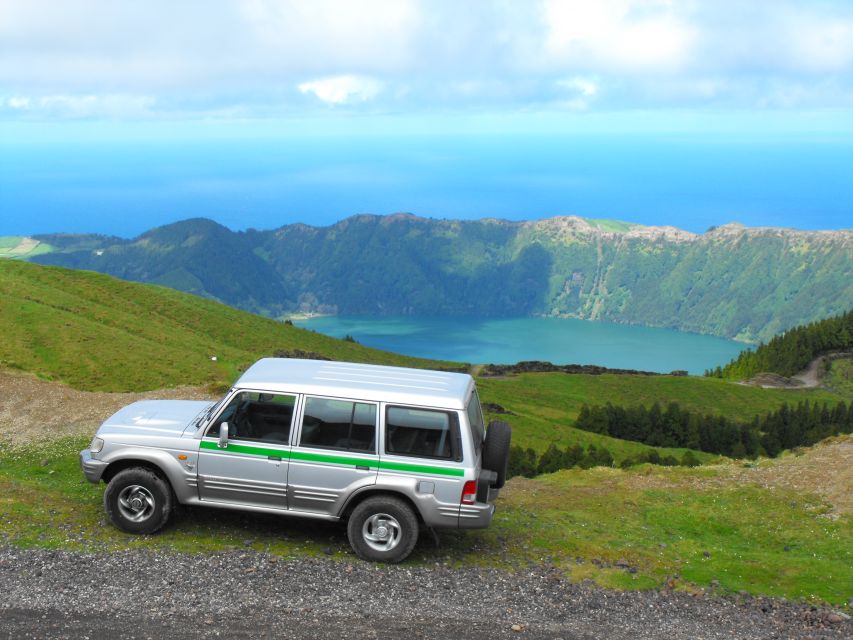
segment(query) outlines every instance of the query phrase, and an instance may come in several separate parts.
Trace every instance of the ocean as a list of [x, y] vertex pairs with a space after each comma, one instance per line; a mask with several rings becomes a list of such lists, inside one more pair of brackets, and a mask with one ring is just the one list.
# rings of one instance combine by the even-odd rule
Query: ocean
[[235, 230], [251, 228], [268, 229], [296, 222], [323, 226], [357, 213], [384, 214], [403, 211], [434, 218], [498, 217], [517, 220], [569, 215], [681, 227], [696, 232], [734, 220], [753, 226], [782, 226], [809, 229], [853, 228], [853, 180], [848, 179], [853, 160], [853, 144], [845, 140], [744, 141], [718, 136], [565, 135], [347, 136], [280, 136], [267, 139], [93, 141], [0, 141], [0, 235], [24, 235], [52, 232], [94, 232], [131, 238], [150, 228], [190, 217], [209, 217]]

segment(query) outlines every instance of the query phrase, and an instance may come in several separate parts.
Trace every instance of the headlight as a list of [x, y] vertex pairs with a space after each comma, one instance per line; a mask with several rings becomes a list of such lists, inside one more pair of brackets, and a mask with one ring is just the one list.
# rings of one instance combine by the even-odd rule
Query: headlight
[[104, 440], [96, 436], [92, 440], [90, 444], [89, 448], [92, 453], [97, 453], [101, 451], [104, 444]]

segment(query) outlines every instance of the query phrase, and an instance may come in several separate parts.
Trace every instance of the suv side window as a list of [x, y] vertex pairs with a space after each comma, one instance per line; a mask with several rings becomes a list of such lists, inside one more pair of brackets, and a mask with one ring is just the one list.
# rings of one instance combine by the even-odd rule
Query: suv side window
[[296, 400], [296, 396], [254, 392], [240, 392], [232, 398], [228, 405], [211, 424], [205, 435], [209, 437], [218, 438], [220, 427], [223, 422], [229, 422], [229, 439], [281, 443], [285, 444], [289, 442], [291, 428]]
[[485, 429], [484, 420], [478, 394], [474, 391], [470, 399], [466, 410], [475, 450], [478, 452], [482, 449], [483, 442], [485, 435]]
[[457, 441], [458, 427], [458, 418], [454, 412], [394, 406], [388, 406], [386, 410], [386, 432], [385, 445], [386, 453], [397, 455], [449, 459], [461, 459]]
[[373, 404], [314, 397], [306, 398], [300, 442], [300, 446], [334, 449], [370, 453], [375, 453], [377, 407]]

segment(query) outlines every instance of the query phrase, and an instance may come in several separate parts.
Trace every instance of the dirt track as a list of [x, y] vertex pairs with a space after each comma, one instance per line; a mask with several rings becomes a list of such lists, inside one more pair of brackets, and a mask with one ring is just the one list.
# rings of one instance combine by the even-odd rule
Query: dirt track
[[184, 387], [140, 393], [112, 393], [79, 391], [58, 383], [44, 381], [27, 374], [0, 370], [0, 443], [17, 444], [42, 441], [60, 436], [93, 435], [99, 425], [109, 416], [123, 406], [141, 399], [213, 399], [204, 387]]

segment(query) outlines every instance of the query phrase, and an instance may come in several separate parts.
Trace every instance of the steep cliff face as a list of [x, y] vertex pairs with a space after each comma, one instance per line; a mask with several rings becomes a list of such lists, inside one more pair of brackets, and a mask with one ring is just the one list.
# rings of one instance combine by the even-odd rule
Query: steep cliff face
[[128, 279], [154, 282], [219, 299], [235, 306], [272, 315], [288, 311], [322, 311], [349, 314], [382, 314], [509, 316], [545, 314], [667, 327], [750, 340], [764, 339], [793, 326], [832, 315], [853, 307], [853, 231], [809, 232], [728, 224], [698, 235], [672, 227], [652, 227], [610, 221], [565, 217], [529, 222], [432, 220], [405, 214], [389, 216], [359, 215], [321, 229], [297, 223], [271, 231], [232, 232], [207, 220], [190, 220], [159, 228], [127, 242], [109, 238], [81, 247], [79, 239], [64, 248], [60, 236], [50, 236], [55, 252], [33, 258], [39, 262], [97, 270]]
[[549, 294], [546, 313], [675, 328], [751, 340], [765, 339], [803, 321], [826, 317], [853, 306], [853, 231], [809, 232], [770, 228], [749, 228], [736, 224], [725, 225], [697, 235], [670, 227], [634, 227], [616, 231], [597, 228], [578, 220], [555, 219], [532, 223], [528, 241], [540, 241], [555, 254], [555, 279]]

